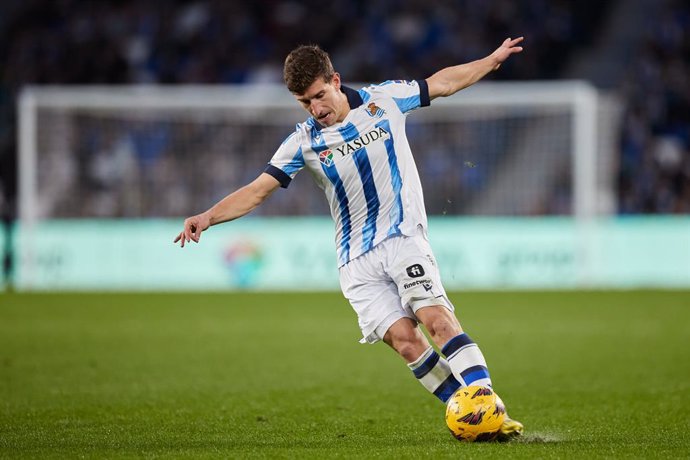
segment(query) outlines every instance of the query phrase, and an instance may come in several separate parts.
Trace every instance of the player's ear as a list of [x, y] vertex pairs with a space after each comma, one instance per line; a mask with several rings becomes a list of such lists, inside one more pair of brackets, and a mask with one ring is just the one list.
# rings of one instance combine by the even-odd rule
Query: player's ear
[[338, 72], [335, 72], [331, 80], [331, 84], [338, 90], [340, 90], [341, 82], [340, 76]]

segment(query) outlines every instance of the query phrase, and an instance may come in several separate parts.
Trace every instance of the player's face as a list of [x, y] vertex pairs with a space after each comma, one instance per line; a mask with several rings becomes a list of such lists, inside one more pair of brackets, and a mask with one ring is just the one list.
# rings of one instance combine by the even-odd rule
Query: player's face
[[338, 73], [335, 73], [331, 81], [327, 82], [320, 78], [313, 82], [309, 88], [302, 94], [295, 94], [296, 98], [301, 105], [306, 110], [323, 126], [327, 127], [339, 122], [343, 121], [349, 110], [346, 96], [340, 90], [340, 78]]

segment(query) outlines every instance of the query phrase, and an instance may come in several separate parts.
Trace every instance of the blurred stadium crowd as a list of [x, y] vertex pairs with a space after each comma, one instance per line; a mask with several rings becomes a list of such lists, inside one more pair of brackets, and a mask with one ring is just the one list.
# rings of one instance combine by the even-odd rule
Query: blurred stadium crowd
[[[283, 58], [297, 43], [314, 42], [328, 50], [345, 81], [379, 81], [391, 78], [424, 78], [443, 66], [466, 62], [491, 52], [504, 38], [525, 35], [527, 51], [489, 78], [516, 80], [569, 78], [568, 63], [597, 41], [605, 31], [615, 2], [522, 0], [433, 0], [395, 1], [337, 0], [326, 5], [315, 1], [274, 0], [243, 2], [218, 0], [198, 1], [145, 1], [81, 2], [74, 0], [5, 0], [0, 9], [0, 200], [7, 220], [16, 214], [16, 97], [22, 86], [27, 84], [236, 83], [280, 82]], [[631, 56], [621, 56], [620, 66], [628, 66], [622, 81], [614, 81], [610, 88], [619, 93], [626, 105], [619, 145], [618, 212], [622, 214], [649, 213], [690, 213], [690, 5], [680, 0], [653, 1], [639, 46]], [[260, 162], [265, 162], [272, 152], [267, 152]]]
[[690, 213], [690, 1], [672, 1], [655, 11], [650, 11], [648, 27], [644, 31], [644, 38], [630, 61], [625, 77], [620, 83], [620, 91], [626, 106], [625, 117], [621, 135], [618, 186], [618, 213]]

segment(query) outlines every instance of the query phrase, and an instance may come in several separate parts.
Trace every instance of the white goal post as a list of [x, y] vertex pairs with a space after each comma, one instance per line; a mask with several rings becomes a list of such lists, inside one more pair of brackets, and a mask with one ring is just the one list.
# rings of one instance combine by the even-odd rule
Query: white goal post
[[[283, 85], [217, 86], [143, 86], [107, 86], [25, 87], [18, 101], [19, 176], [19, 223], [22, 234], [19, 257], [25, 285], [29, 285], [35, 256], [32, 242], [37, 223], [45, 219], [80, 218], [123, 218], [178, 217], [197, 211], [219, 195], [223, 185], [226, 193], [258, 173], [294, 124], [307, 117]], [[573, 217], [582, 228], [583, 260], [592, 260], [588, 224], [595, 216], [613, 213], [614, 203], [616, 119], [601, 101], [607, 100], [589, 83], [579, 81], [480, 83], [449, 98], [435, 99], [431, 108], [415, 111], [409, 116], [407, 131], [423, 180], [443, 182], [442, 192], [435, 193], [436, 184], [425, 184], [425, 196], [430, 214], [501, 216], [563, 215]], [[211, 179], [183, 185], [189, 190], [197, 190], [203, 201], [169, 205], [163, 202], [184, 194], [178, 193], [180, 174]], [[268, 214], [309, 214], [309, 202], [278, 201]], [[97, 156], [106, 143], [110, 150], [106, 159]], [[246, 157], [232, 159], [238, 150], [251, 151]], [[149, 205], [150, 196], [168, 197]], [[189, 162], [190, 155], [200, 155], [198, 162]], [[223, 184], [222, 175], [233, 176]]]

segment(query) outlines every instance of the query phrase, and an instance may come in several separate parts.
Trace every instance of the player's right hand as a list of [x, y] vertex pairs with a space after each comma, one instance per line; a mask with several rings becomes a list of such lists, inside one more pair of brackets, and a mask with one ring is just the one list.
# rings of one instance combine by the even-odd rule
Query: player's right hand
[[197, 243], [199, 242], [202, 232], [206, 230], [210, 225], [210, 219], [205, 212], [185, 219], [183, 227], [183, 231], [178, 234], [174, 239], [174, 243], [180, 242], [180, 246], [184, 247], [186, 242], [193, 241]]

